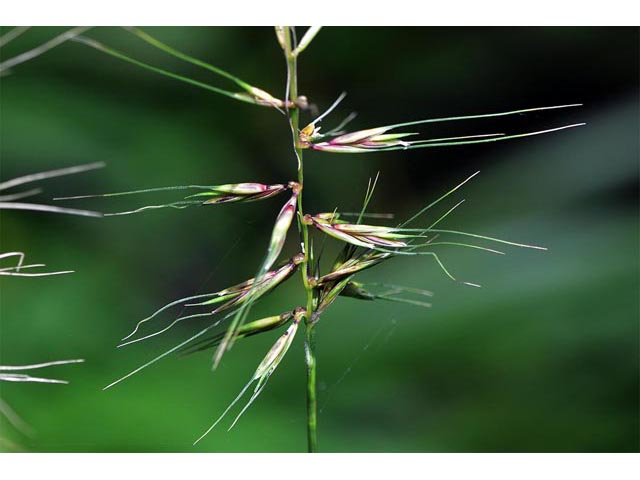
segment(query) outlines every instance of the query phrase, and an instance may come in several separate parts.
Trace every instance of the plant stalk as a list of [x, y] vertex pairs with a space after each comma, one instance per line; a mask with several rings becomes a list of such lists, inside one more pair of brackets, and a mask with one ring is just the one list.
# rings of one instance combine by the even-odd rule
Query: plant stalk
[[298, 164], [298, 180], [300, 192], [297, 198], [298, 222], [298, 227], [304, 251], [304, 259], [301, 265], [300, 269], [307, 298], [307, 303], [305, 317], [305, 361], [307, 369], [307, 427], [308, 451], [312, 453], [317, 451], [317, 407], [316, 394], [317, 390], [316, 377], [315, 338], [313, 307], [313, 287], [309, 279], [310, 248], [308, 226], [302, 221], [304, 216], [303, 207], [304, 175], [303, 150], [299, 142], [299, 115], [300, 111], [297, 105], [298, 94], [297, 75], [297, 63], [294, 51], [295, 47], [292, 43], [291, 31], [290, 27], [284, 27], [284, 50], [287, 63], [287, 82], [292, 108], [288, 109], [293, 139], [293, 145]]
[[315, 334], [314, 324], [308, 319], [305, 324], [306, 328], [305, 333], [305, 360], [307, 368], [307, 429], [308, 449], [309, 453], [317, 452], [317, 415], [316, 376]]

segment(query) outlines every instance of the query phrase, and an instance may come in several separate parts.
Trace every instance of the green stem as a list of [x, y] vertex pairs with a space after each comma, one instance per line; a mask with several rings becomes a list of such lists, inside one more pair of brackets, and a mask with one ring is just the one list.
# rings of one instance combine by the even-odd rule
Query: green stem
[[307, 321], [305, 333], [305, 358], [307, 369], [307, 427], [308, 451], [311, 453], [317, 452], [317, 407], [316, 384], [316, 366], [315, 343], [315, 332], [313, 323]]
[[308, 227], [303, 221], [304, 216], [302, 203], [303, 199], [304, 176], [303, 161], [303, 151], [298, 140], [299, 124], [299, 109], [296, 102], [298, 96], [297, 73], [297, 64], [292, 43], [290, 28], [284, 27], [284, 48], [287, 65], [287, 80], [289, 87], [289, 98], [293, 107], [289, 110], [291, 127], [293, 138], [293, 144], [298, 163], [298, 180], [300, 191], [297, 199], [298, 221], [298, 227], [302, 242], [305, 256], [300, 268], [303, 284], [306, 292], [307, 302], [305, 317], [306, 336], [305, 341], [305, 359], [307, 370], [307, 427], [308, 451], [312, 453], [317, 451], [317, 430], [316, 369], [313, 306], [313, 287], [309, 279], [309, 270], [310, 248]]

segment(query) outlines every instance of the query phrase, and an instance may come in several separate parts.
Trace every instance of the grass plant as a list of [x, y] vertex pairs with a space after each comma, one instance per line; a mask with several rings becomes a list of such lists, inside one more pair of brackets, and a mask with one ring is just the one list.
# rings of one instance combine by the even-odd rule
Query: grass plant
[[[251, 180], [243, 183], [162, 187], [146, 186], [142, 189], [125, 192], [67, 197], [58, 200], [73, 200], [124, 195], [145, 196], [173, 191], [180, 196], [170, 203], [151, 203], [104, 215], [127, 215], [167, 208], [209, 207], [220, 203], [259, 201], [286, 194], [287, 198], [276, 216], [263, 260], [249, 280], [222, 290], [173, 300], [139, 322], [120, 346], [130, 345], [162, 334], [178, 323], [197, 318], [210, 318], [209, 324], [189, 338], [105, 387], [110, 388], [169, 355], [212, 349], [211, 366], [216, 369], [236, 341], [246, 341], [250, 336], [280, 330], [279, 336], [236, 399], [195, 442], [201, 441], [229, 413], [249, 390], [251, 395], [228, 428], [233, 427], [258, 397], [286, 355], [299, 330], [304, 342], [304, 359], [307, 375], [307, 429], [308, 451], [318, 451], [316, 329], [328, 308], [342, 296], [364, 301], [385, 301], [402, 302], [421, 307], [429, 307], [429, 291], [396, 285], [360, 283], [358, 273], [400, 256], [429, 256], [446, 277], [461, 284], [478, 287], [476, 283], [458, 280], [437, 254], [440, 246], [451, 246], [478, 250], [500, 255], [505, 254], [498, 247], [516, 247], [544, 250], [544, 247], [495, 238], [484, 234], [448, 229], [443, 226], [461, 202], [448, 206], [445, 212], [425, 220], [425, 216], [476, 175], [472, 175], [398, 225], [371, 224], [370, 219], [389, 219], [388, 215], [370, 214], [368, 209], [378, 178], [369, 180], [360, 213], [352, 214], [338, 211], [315, 213], [307, 212], [303, 204], [305, 187], [305, 153], [311, 150], [325, 154], [391, 152], [422, 148], [449, 147], [516, 140], [550, 133], [583, 125], [570, 124], [523, 132], [494, 132], [478, 130], [468, 133], [432, 138], [422, 132], [430, 123], [471, 122], [496, 117], [511, 117], [575, 107], [579, 104], [516, 109], [495, 113], [424, 119], [350, 131], [344, 130], [355, 115], [350, 115], [326, 133], [322, 133], [321, 125], [346, 97], [344, 93], [322, 114], [303, 123], [302, 116], [311, 113], [309, 99], [299, 94], [298, 57], [308, 49], [320, 31], [320, 27], [309, 27], [298, 41], [295, 27], [275, 27], [276, 39], [282, 51], [287, 74], [282, 99], [242, 79], [166, 44], [139, 28], [125, 27], [127, 33], [171, 56], [208, 71], [212, 77], [211, 83], [202, 82], [148, 63], [82, 35], [75, 35], [72, 40], [144, 69], [234, 100], [272, 109], [291, 133], [290, 156], [297, 175], [272, 186]], [[306, 295], [297, 301], [291, 298], [291, 309], [260, 319], [251, 318], [252, 307], [265, 296], [295, 278], [301, 283]], [[154, 320], [175, 307], [186, 307], [191, 313], [173, 319], [169, 326], [161, 329], [152, 327]], [[319, 247], [328, 239], [341, 243], [340, 255], [328, 262]], [[297, 230], [299, 250], [287, 254], [288, 260], [280, 261], [286, 239], [291, 230]]]

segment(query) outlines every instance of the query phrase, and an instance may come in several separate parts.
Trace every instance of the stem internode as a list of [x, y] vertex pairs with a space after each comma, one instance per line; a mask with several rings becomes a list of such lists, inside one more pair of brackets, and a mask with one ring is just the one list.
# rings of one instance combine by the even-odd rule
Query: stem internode
[[304, 252], [304, 259], [300, 268], [304, 287], [306, 292], [307, 302], [305, 317], [305, 361], [307, 369], [307, 426], [308, 452], [317, 452], [317, 421], [315, 337], [313, 307], [314, 287], [309, 277], [310, 244], [309, 239], [308, 225], [303, 221], [304, 215], [302, 203], [303, 198], [304, 178], [303, 150], [299, 141], [299, 109], [297, 101], [298, 97], [297, 68], [296, 56], [294, 52], [295, 48], [292, 44], [291, 31], [290, 27], [284, 27], [283, 44], [287, 65], [287, 82], [289, 94], [289, 99], [294, 107], [287, 110], [289, 115], [290, 126], [292, 131], [294, 151], [298, 162], [298, 181], [300, 192], [297, 198], [298, 222], [298, 227]]

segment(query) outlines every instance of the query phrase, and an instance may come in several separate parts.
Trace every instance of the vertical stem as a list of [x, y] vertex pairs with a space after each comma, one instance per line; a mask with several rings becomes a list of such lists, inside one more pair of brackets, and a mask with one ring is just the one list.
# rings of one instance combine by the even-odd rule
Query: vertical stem
[[306, 325], [305, 348], [305, 358], [307, 369], [307, 428], [308, 452], [312, 453], [317, 451], [317, 408], [316, 385], [316, 367], [315, 344], [315, 335], [314, 324], [307, 320]]
[[309, 279], [309, 270], [310, 248], [308, 227], [303, 221], [304, 214], [302, 205], [304, 188], [303, 151], [299, 143], [299, 109], [296, 103], [298, 97], [297, 70], [296, 56], [293, 52], [295, 47], [292, 43], [290, 27], [284, 27], [284, 48], [287, 64], [287, 82], [289, 90], [289, 96], [292, 106], [288, 111], [293, 138], [293, 144], [298, 163], [298, 180], [300, 192], [297, 199], [298, 221], [298, 227], [305, 256], [300, 268], [303, 282], [307, 297], [307, 304], [305, 316], [305, 359], [307, 370], [307, 427], [308, 451], [312, 453], [317, 451], [317, 420], [316, 377], [315, 340], [313, 312], [313, 287]]

